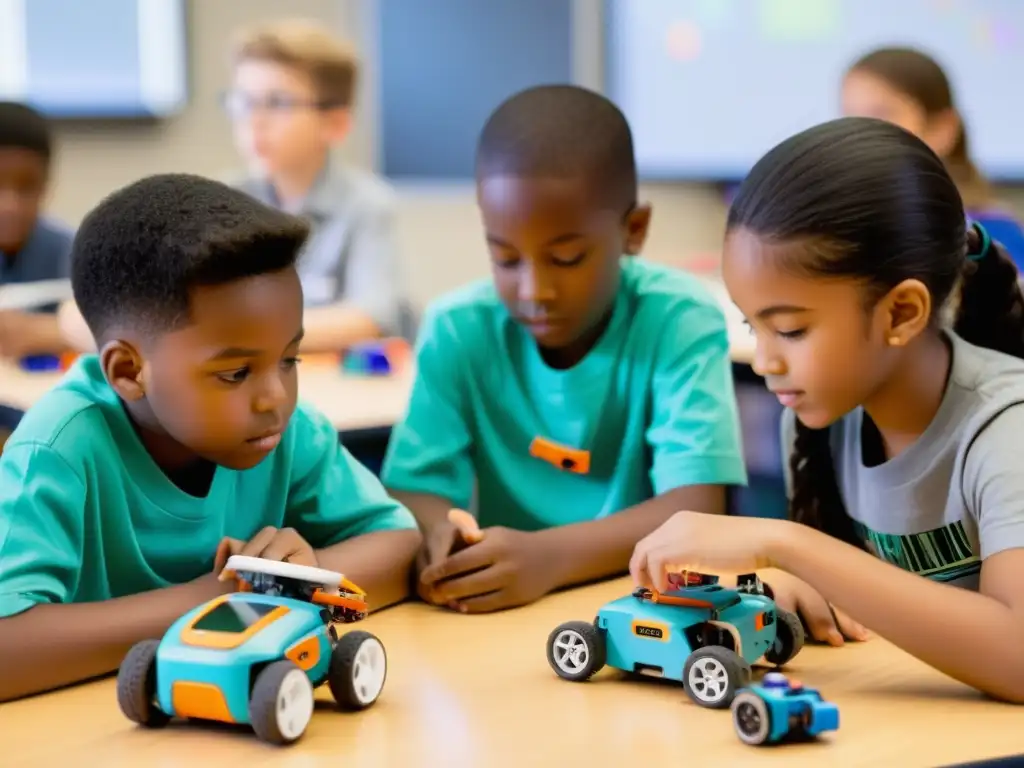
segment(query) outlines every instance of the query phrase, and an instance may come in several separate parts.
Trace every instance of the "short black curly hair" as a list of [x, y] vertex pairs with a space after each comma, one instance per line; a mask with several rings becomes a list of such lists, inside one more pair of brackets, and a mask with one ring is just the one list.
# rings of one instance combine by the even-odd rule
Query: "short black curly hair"
[[476, 175], [478, 180], [495, 175], [529, 176], [562, 178], [583, 177], [600, 186], [612, 205], [627, 210], [635, 205], [639, 191], [632, 133], [626, 117], [614, 103], [596, 92], [574, 85], [540, 85], [518, 92], [499, 105], [486, 122], [479, 139], [476, 158]]
[[29, 150], [36, 153], [48, 164], [52, 154], [52, 137], [49, 123], [43, 115], [34, 109], [20, 102], [0, 101], [0, 148], [13, 148]]
[[145, 177], [109, 195], [85, 217], [75, 236], [71, 257], [74, 300], [95, 338], [99, 339], [114, 326], [128, 326], [146, 333], [162, 333], [188, 322], [191, 290], [198, 286], [218, 285], [291, 267], [308, 236], [308, 226], [302, 219], [269, 207], [243, 192], [219, 182], [192, 174], [162, 174]]

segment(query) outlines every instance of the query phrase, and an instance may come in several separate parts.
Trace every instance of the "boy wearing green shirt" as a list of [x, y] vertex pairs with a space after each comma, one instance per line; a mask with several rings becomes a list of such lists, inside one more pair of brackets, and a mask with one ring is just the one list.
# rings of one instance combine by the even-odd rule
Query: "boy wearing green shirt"
[[[385, 486], [411, 509], [425, 534], [418, 589], [426, 599], [464, 611], [489, 611], [529, 602], [554, 589], [624, 572], [635, 544], [680, 509], [724, 513], [727, 486], [746, 483], [724, 314], [696, 277], [638, 259], [652, 212], [637, 201], [637, 177], [630, 129], [622, 113], [601, 95], [574, 86], [546, 86], [522, 91], [500, 106], [483, 129], [477, 152], [477, 196], [490, 251], [493, 277], [436, 301], [426, 314], [417, 348], [417, 376], [407, 416], [394, 431], [383, 471]], [[448, 515], [450, 508], [468, 508], [475, 490], [483, 540], [462, 542]]]
[[297, 355], [302, 336], [303, 297], [294, 262], [307, 236], [307, 225], [222, 184], [189, 175], [160, 175], [141, 180], [109, 196], [84, 221], [73, 244], [72, 279], [76, 302], [96, 339], [99, 354], [86, 356], [25, 415], [0, 458], [0, 653], [6, 672], [0, 678], [0, 701], [112, 672], [136, 640], [160, 636], [179, 615], [228, 588], [216, 574], [229, 554], [240, 553], [340, 570], [367, 589], [375, 608], [397, 602], [407, 594], [408, 570], [420, 541], [413, 517], [340, 446], [335, 429], [315, 409], [297, 402]]

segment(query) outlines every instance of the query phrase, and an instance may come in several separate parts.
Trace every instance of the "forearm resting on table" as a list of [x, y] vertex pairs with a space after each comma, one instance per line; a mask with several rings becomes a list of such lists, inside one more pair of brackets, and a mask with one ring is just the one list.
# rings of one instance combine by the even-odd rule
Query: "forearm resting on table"
[[380, 337], [381, 331], [374, 319], [364, 310], [349, 304], [336, 304], [328, 306], [307, 309], [304, 314], [304, 334], [301, 346], [302, 351], [308, 353], [336, 352], [357, 343], [369, 341]]
[[420, 531], [411, 529], [374, 532], [352, 538], [316, 552], [320, 567], [342, 573], [365, 591], [372, 611], [376, 611], [404, 600], [409, 594], [410, 570], [421, 541]]
[[223, 586], [212, 574], [185, 584], [101, 602], [62, 604], [40, 604], [17, 615], [0, 619], [0, 701], [5, 701], [79, 682], [115, 671], [133, 644], [146, 638], [160, 638], [171, 624], [189, 610], [223, 592]]
[[24, 331], [24, 336], [17, 342], [23, 355], [58, 355], [68, 351], [69, 345], [64, 337], [57, 313], [36, 313], [27, 316]]
[[[1024, 653], [1019, 642], [1024, 633], [1024, 607], [1013, 607], [989, 595], [938, 582], [910, 573], [808, 527], [799, 526], [773, 544], [773, 564], [814, 587], [825, 599], [874, 632], [934, 668], [993, 697], [1024, 704]], [[986, 561], [985, 569], [999, 568], [998, 559], [1021, 556], [1015, 552], [1003, 552]], [[987, 578], [982, 573], [982, 589]]]
[[597, 580], [626, 572], [632, 555], [638, 542], [668, 520], [675, 513], [683, 510], [704, 512], [711, 514], [723, 514], [725, 510], [725, 489], [720, 486], [701, 485], [678, 488], [622, 511], [597, 520], [551, 528], [537, 533], [552, 551], [561, 553], [557, 559], [560, 569], [557, 581], [560, 588]]
[[400, 491], [388, 488], [388, 492], [390, 496], [408, 509], [412, 513], [424, 535], [428, 534], [433, 527], [448, 520], [448, 513], [454, 506], [451, 501], [435, 495]]

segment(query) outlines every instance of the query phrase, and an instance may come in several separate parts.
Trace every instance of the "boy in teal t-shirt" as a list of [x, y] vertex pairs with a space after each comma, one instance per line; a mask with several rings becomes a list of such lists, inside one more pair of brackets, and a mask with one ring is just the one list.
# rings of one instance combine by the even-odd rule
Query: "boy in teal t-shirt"
[[27, 413], [0, 458], [0, 654], [6, 671], [0, 678], [0, 701], [112, 672], [135, 641], [160, 635], [183, 612], [231, 587], [218, 581], [217, 574], [228, 554], [242, 553], [342, 571], [366, 589], [375, 608], [399, 601], [407, 592], [409, 568], [420, 540], [413, 517], [340, 446], [336, 432], [320, 413], [297, 402], [297, 354], [302, 335], [303, 299], [294, 261], [308, 233], [305, 223], [216, 182], [185, 175], [162, 175], [141, 180], [107, 198], [86, 218], [75, 240], [71, 267], [75, 298], [97, 342], [99, 356], [86, 356]]
[[[695, 277], [633, 258], [645, 241], [651, 209], [637, 204], [637, 180], [630, 129], [621, 112], [602, 96], [575, 86], [547, 86], [526, 90], [502, 104], [483, 129], [477, 156], [477, 196], [491, 253], [493, 280], [461, 290], [429, 307], [417, 346], [417, 377], [406, 418], [394, 430], [383, 470], [384, 483], [416, 516], [426, 538], [419, 565], [419, 592], [428, 600], [465, 611], [488, 611], [529, 602], [554, 589], [626, 571], [634, 545], [679, 509], [724, 513], [726, 486], [746, 483], [724, 314]], [[463, 540], [448, 517], [450, 508], [469, 508], [475, 492], [482, 541]]]

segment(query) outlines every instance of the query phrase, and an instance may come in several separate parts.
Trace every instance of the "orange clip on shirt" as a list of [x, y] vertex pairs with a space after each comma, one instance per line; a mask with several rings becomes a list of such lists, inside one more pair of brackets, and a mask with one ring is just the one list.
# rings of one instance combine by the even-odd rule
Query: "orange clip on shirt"
[[589, 451], [571, 448], [540, 437], [535, 437], [530, 446], [530, 454], [536, 458], [546, 461], [558, 468], [577, 474], [588, 474], [590, 467], [590, 455]]

